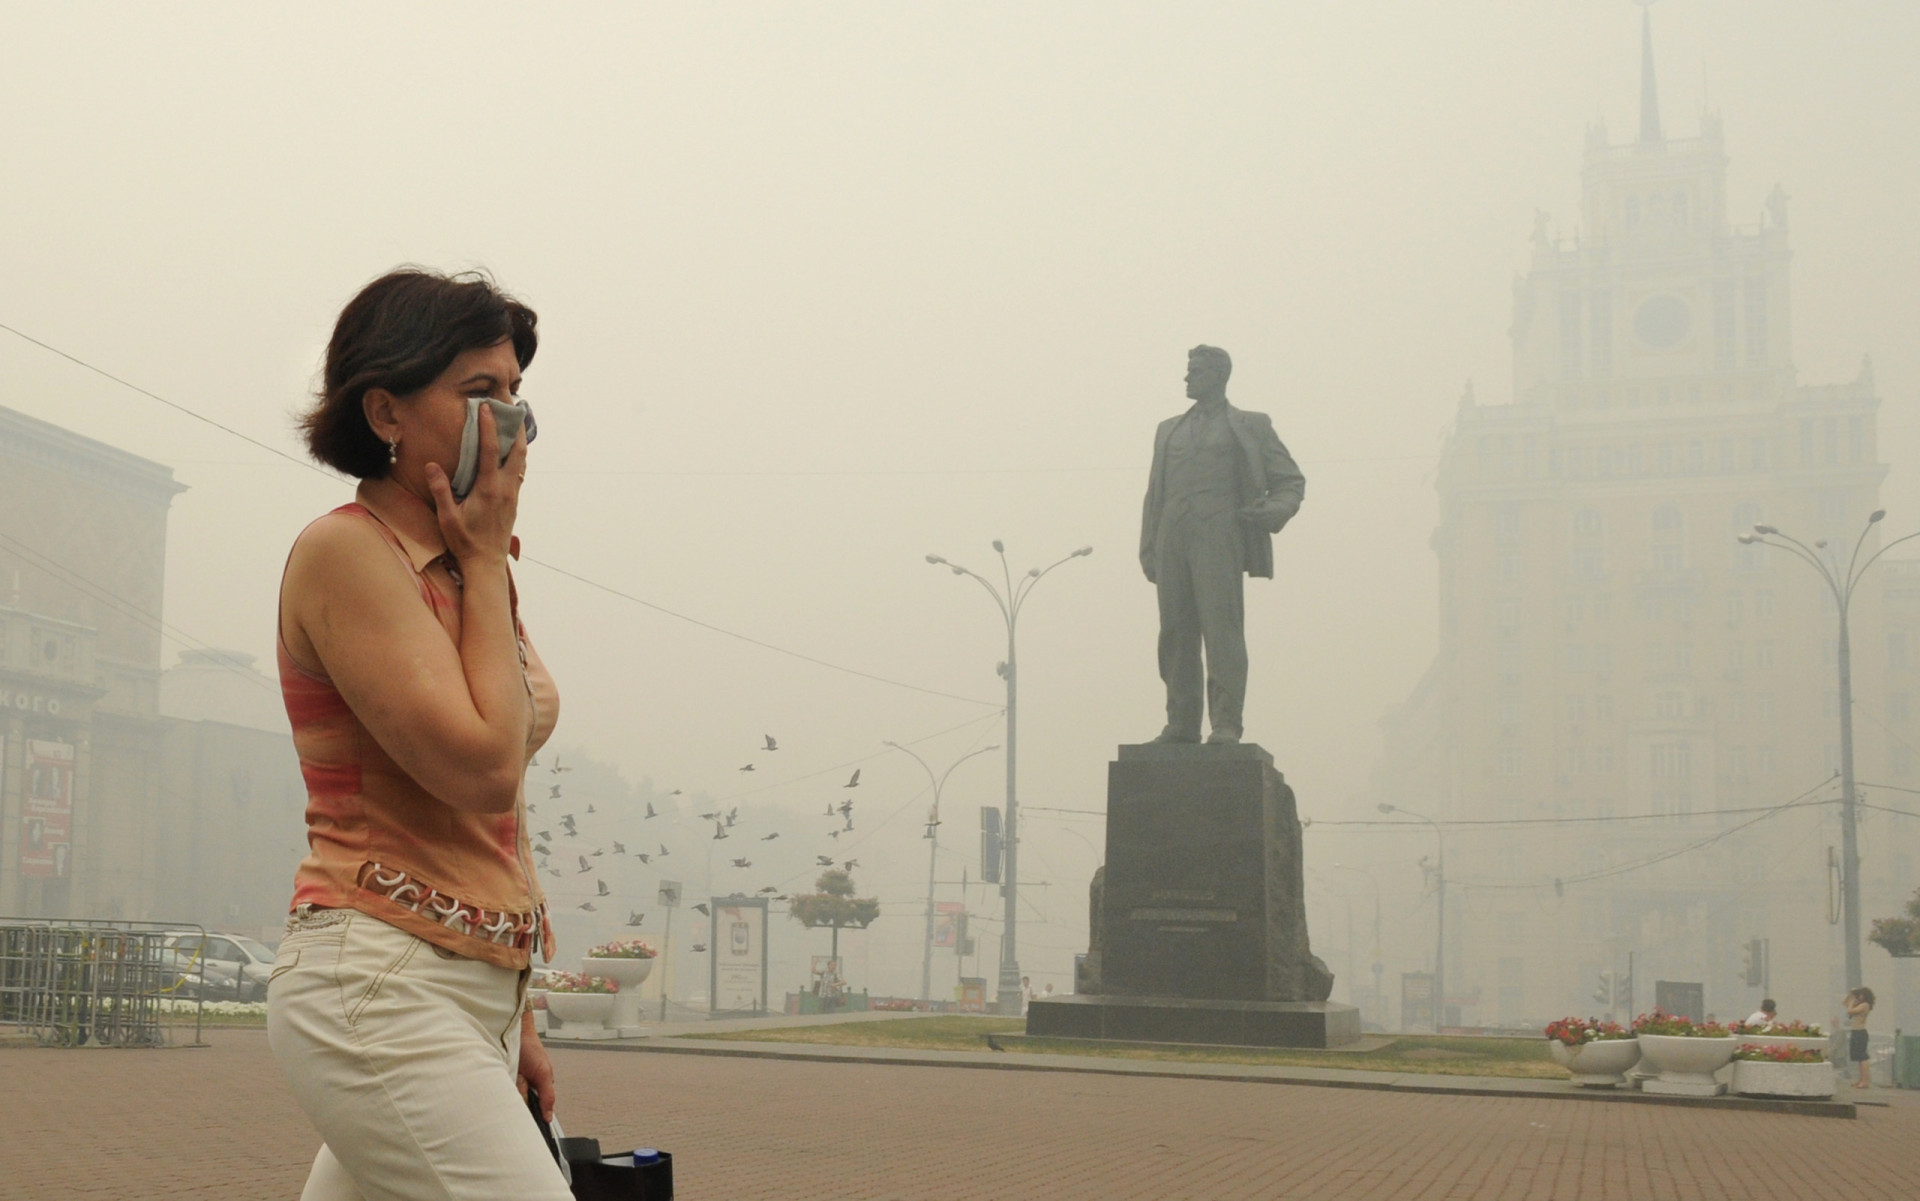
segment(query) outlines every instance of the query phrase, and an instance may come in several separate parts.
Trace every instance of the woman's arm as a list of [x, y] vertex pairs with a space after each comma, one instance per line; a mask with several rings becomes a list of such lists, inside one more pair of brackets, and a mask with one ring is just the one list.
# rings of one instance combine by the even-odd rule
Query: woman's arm
[[507, 555], [525, 453], [524, 434], [504, 468], [483, 455], [480, 477], [465, 504], [454, 504], [444, 472], [430, 464], [428, 473], [443, 534], [462, 571], [461, 640], [456, 648], [418, 594], [418, 582], [369, 521], [337, 514], [314, 524], [296, 546], [286, 576], [292, 650], [306, 644], [356, 715], [398, 765], [427, 791], [458, 811], [501, 813], [513, 808], [524, 772], [530, 710], [508, 598]]

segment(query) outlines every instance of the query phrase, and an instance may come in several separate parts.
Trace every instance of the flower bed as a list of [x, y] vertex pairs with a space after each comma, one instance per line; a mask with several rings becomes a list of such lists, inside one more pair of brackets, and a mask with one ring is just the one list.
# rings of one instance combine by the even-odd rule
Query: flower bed
[[657, 951], [651, 944], [642, 939], [614, 940], [595, 946], [586, 953], [586, 957], [592, 959], [654, 959], [657, 955]]
[[1591, 1042], [1629, 1040], [1635, 1038], [1636, 1034], [1634, 1030], [1614, 1022], [1585, 1019], [1570, 1016], [1551, 1023], [1545, 1029], [1545, 1036], [1568, 1047], [1577, 1047]]
[[609, 978], [569, 972], [555, 972], [550, 974], [547, 991], [551, 994], [611, 995], [619, 991], [619, 983]]
[[1633, 1020], [1638, 1043], [1647, 1066], [1659, 1072], [1658, 1078], [1644, 1081], [1642, 1091], [1662, 1095], [1691, 1096], [1718, 1096], [1725, 1088], [1714, 1075], [1727, 1065], [1738, 1048], [1728, 1027], [1712, 1022], [1695, 1022], [1690, 1018], [1656, 1009]]
[[1822, 1050], [1789, 1045], [1743, 1044], [1735, 1051], [1731, 1089], [1737, 1094], [1776, 1097], [1809, 1098], [1831, 1097], [1835, 1089], [1835, 1075]]

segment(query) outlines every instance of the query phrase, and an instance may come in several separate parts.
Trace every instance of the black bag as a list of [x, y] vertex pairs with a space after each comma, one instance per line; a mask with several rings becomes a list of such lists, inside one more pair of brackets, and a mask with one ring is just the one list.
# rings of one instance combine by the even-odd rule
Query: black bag
[[661, 1150], [658, 1162], [635, 1166], [631, 1154], [603, 1157], [598, 1139], [556, 1136], [551, 1125], [542, 1117], [537, 1090], [529, 1090], [529, 1109], [548, 1147], [570, 1178], [572, 1192], [577, 1201], [673, 1201], [672, 1156]]

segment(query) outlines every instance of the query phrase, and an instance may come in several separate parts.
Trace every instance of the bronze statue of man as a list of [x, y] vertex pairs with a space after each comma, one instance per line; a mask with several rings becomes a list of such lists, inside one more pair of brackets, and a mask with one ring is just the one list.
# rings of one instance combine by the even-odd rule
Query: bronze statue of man
[[1223, 349], [1202, 345], [1189, 352], [1185, 394], [1195, 402], [1184, 414], [1162, 421], [1156, 432], [1152, 468], [1145, 501], [1140, 558], [1147, 579], [1156, 585], [1160, 612], [1159, 669], [1167, 690], [1167, 724], [1155, 742], [1199, 742], [1203, 705], [1211, 720], [1210, 743], [1236, 743], [1242, 736], [1247, 667], [1242, 576], [1273, 577], [1272, 537], [1292, 518], [1303, 500], [1304, 478], [1265, 415], [1232, 407], [1225, 394], [1232, 361]]

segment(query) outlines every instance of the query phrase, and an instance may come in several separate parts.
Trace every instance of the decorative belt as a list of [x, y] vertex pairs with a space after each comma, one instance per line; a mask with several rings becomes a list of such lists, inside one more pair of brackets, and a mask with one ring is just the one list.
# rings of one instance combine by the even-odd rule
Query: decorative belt
[[437, 890], [410, 877], [404, 870], [370, 862], [361, 871], [361, 886], [457, 932], [494, 944], [531, 951], [539, 943], [542, 909], [525, 912], [486, 909]]

